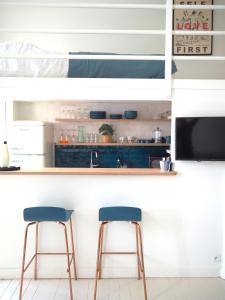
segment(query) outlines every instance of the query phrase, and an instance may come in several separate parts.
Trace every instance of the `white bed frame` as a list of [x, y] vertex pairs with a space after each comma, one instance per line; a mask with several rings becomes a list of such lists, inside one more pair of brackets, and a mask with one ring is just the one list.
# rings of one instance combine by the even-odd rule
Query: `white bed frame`
[[[220, 81], [215, 82], [190, 80], [172, 80], [171, 70], [172, 59], [179, 60], [209, 60], [220, 61], [225, 60], [225, 56], [172, 56], [172, 39], [173, 35], [200, 35], [225, 36], [225, 31], [173, 31], [172, 27], [173, 21], [173, 9], [196, 8], [218, 10], [225, 10], [225, 5], [173, 5], [173, 0], [167, 0], [165, 4], [129, 4], [77, 3], [60, 3], [44, 2], [40, 3], [24, 2], [14, 2], [0, 1], [0, 9], [4, 6], [15, 6], [59, 8], [87, 8], [100, 9], [104, 8], [119, 9], [137, 9], [141, 8], [159, 10], [165, 10], [166, 14], [166, 23], [165, 30], [99, 30], [91, 29], [51, 30], [47, 29], [43, 30], [32, 30], [28, 29], [20, 30], [16, 28], [0, 28], [0, 32], [4, 33], [8, 32], [19, 33], [23, 32], [28, 33], [34, 33], [53, 34], [57, 33], [74, 34], [97, 34], [146, 35], [161, 35], [165, 36], [165, 56], [143, 56], [121, 55], [119, 59], [138, 59], [165, 60], [165, 79], [118, 79], [84, 78], [11, 78], [2, 77], [0, 81], [0, 100], [10, 99], [23, 100], [109, 100], [166, 100], [173, 99], [173, 88], [181, 88], [185, 85], [192, 89], [197, 85], [202, 84], [206, 89], [209, 87], [224, 85], [224, 82]], [[8, 55], [1, 55], [0, 58], [25, 58], [47, 58], [72, 58], [76, 60], [77, 56], [71, 55], [16, 55], [12, 56]], [[118, 59], [118, 57], [107, 55], [87, 55], [78, 56], [80, 58], [97, 59]]]

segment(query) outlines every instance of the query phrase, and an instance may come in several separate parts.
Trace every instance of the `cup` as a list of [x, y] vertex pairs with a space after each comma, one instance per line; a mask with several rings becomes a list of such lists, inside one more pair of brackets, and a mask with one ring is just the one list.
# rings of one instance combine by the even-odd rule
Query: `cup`
[[133, 142], [133, 137], [132, 136], [128, 136], [127, 139], [127, 140], [129, 144]]
[[120, 144], [124, 143], [124, 137], [120, 136], [122, 137], [119, 137], [119, 143], [122, 143]]
[[171, 144], [171, 136], [166, 136], [165, 139], [166, 144]]
[[100, 134], [96, 133], [94, 135], [94, 143], [98, 143], [99, 141], [99, 135]]
[[161, 160], [160, 163], [160, 170], [163, 171], [168, 171], [168, 162], [163, 160]]
[[92, 143], [92, 137], [90, 133], [86, 133], [85, 138], [85, 142], [88, 143]]

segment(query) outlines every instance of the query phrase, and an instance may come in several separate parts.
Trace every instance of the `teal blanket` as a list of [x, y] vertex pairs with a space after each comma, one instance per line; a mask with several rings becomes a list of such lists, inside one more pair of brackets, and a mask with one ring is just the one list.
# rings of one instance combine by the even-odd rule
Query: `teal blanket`
[[[77, 78], [151, 78], [160, 79], [165, 78], [165, 61], [157, 60], [118, 60], [82, 59], [69, 59], [69, 66], [68, 77]], [[98, 55], [96, 54], [107, 55], [105, 54], [114, 55], [118, 55], [120, 54], [110, 53], [86, 52], [71, 52], [68, 54], [78, 55], [87, 54]], [[177, 70], [174, 60], [172, 63], [172, 69], [171, 71], [173, 75]]]

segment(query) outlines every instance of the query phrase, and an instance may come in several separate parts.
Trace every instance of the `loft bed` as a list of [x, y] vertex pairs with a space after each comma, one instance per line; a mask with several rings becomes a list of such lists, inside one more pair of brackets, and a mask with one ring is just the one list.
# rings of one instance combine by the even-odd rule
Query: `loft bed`
[[[165, 50], [163, 55], [153, 55], [139, 54], [133, 55], [121, 54], [117, 54], [106, 51], [100, 53], [95, 51], [90, 53], [85, 52], [65, 52], [61, 53], [50, 52], [45, 50], [31, 54], [27, 53], [23, 54], [0, 52], [0, 62], [18, 59], [18, 65], [25, 59], [28, 66], [31, 67], [31, 61], [36, 62], [42, 60], [42, 62], [58, 60], [64, 63], [63, 71], [60, 75], [42, 76], [46, 72], [46, 68], [41, 75], [37, 70], [32, 75], [26, 76], [24, 72], [18, 76], [12, 73], [7, 75], [7, 67], [6, 72], [1, 74], [0, 87], [0, 92], [5, 98], [28, 99], [32, 98], [41, 99], [63, 99], [68, 100], [73, 99], [85, 100], [89, 99], [102, 100], [154, 100], [171, 99], [173, 95], [173, 90], [177, 85], [178, 78], [174, 80], [172, 76], [176, 70], [176, 66], [174, 61], [189, 60], [195, 61], [206, 60], [211, 60], [224, 61], [225, 58], [221, 56], [172, 56], [172, 45], [173, 35], [225, 35], [225, 31], [183, 31], [173, 30], [173, 9], [191, 9], [196, 8], [218, 10], [225, 10], [225, 5], [173, 5], [171, 0], [167, 0], [165, 4], [129, 4], [79, 3], [75, 2], [65, 3], [62, 1], [57, 3], [47, 2], [4, 2], [0, 1], [0, 8], [11, 7], [29, 7], [33, 9], [40, 8], [49, 9], [53, 8], [60, 9], [103, 9], [152, 10], [165, 10], [165, 30], [152, 30], [134, 29], [130, 30], [110, 29], [40, 29], [0, 28], [0, 33], [9, 34], [47, 35], [51, 34], [68, 35], [84, 35], [88, 34], [92, 35], [135, 35], [139, 36], [146, 35], [159, 35], [165, 37]], [[153, 65], [157, 72], [149, 73]], [[138, 68], [139, 74], [135, 74], [134, 66]], [[81, 65], [84, 65], [86, 69], [81, 71]], [[131, 63], [133, 70], [129, 70]], [[143, 71], [143, 64], [147, 71]], [[121, 75], [121, 70], [126, 72]], [[183, 79], [181, 85], [185, 84]], [[33, 44], [28, 42], [28, 46]], [[104, 67], [99, 68], [99, 64]], [[195, 80], [191, 80], [192, 85]], [[141, 72], [139, 66], [142, 66]]]

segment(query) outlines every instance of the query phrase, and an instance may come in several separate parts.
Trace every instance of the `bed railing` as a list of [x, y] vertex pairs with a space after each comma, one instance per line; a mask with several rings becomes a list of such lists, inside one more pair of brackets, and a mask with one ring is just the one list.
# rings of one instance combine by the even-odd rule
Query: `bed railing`
[[172, 81], [171, 69], [173, 60], [213, 61], [225, 61], [225, 56], [197, 56], [175, 55], [172, 54], [172, 44], [173, 36], [178, 35], [188, 35], [221, 36], [225, 36], [225, 30], [218, 31], [212, 30], [197, 31], [189, 30], [173, 30], [173, 14], [174, 10], [187, 9], [215, 10], [224, 11], [225, 9], [225, 5], [183, 5], [173, 4], [173, 0], [166, 0], [166, 4], [142, 4], [96, 3], [64, 3], [42, 2], [14, 2], [0, 1], [0, 8], [5, 6], [14, 8], [18, 7], [45, 8], [69, 8], [74, 9], [79, 8], [88, 9], [128, 9], [136, 10], [143, 9], [164, 10], [166, 19], [164, 30], [140, 30], [108, 29], [38, 29], [32, 29], [26, 28], [22, 29], [14, 28], [0, 28], [0, 33], [13, 33], [48, 34], [72, 34], [70, 35], [79, 34], [116, 35], [161, 35], [165, 37], [165, 48], [164, 55], [155, 55], [151, 56], [145, 55], [122, 55], [118, 56], [108, 55], [78, 55], [80, 56], [65, 54], [25, 55], [0, 55], [0, 58], [55, 58], [78, 59], [85, 58], [89, 59], [132, 60], [160, 60], [165, 61], [165, 77], [164, 82], [168, 97], [171, 95]]

